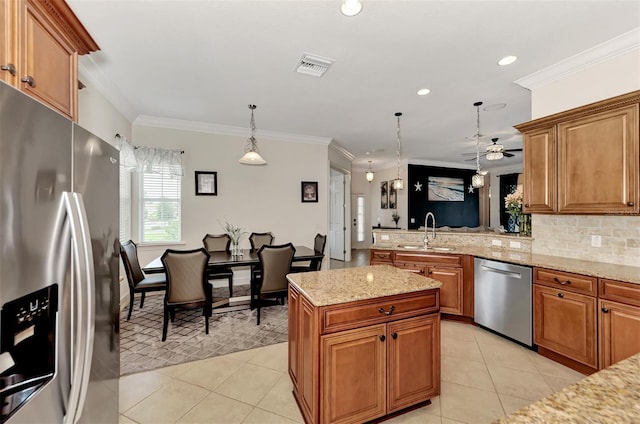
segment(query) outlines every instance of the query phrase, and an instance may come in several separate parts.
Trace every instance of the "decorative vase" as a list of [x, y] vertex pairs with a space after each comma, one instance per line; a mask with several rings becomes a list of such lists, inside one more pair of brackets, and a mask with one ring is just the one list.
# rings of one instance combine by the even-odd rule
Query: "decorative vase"
[[518, 225], [518, 219], [516, 215], [510, 214], [509, 215], [509, 216], [507, 224], [507, 232], [512, 233], [514, 233], [519, 232]]
[[521, 215], [519, 218], [519, 234], [522, 236], [527, 236], [527, 237], [531, 235], [531, 231], [530, 216], [528, 215]]
[[239, 256], [243, 256], [243, 250], [239, 247], [239, 243], [237, 242], [233, 242], [232, 240], [231, 249], [231, 254], [236, 257]]

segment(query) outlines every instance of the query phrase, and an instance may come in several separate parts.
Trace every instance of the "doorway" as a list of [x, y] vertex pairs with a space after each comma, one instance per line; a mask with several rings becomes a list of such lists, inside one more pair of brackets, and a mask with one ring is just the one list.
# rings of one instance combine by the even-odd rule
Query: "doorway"
[[347, 189], [350, 183], [350, 178], [349, 174], [341, 170], [330, 167], [329, 208], [330, 221], [329, 224], [329, 255], [331, 259], [343, 261], [349, 261], [351, 258], [350, 250], [351, 242], [351, 230], [347, 231], [347, 221], [350, 216], [350, 199], [346, 197]]

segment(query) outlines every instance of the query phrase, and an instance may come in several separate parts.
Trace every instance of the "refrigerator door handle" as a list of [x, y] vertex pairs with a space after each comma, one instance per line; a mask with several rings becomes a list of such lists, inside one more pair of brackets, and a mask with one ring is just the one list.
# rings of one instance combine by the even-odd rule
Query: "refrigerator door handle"
[[72, 316], [72, 334], [71, 347], [72, 351], [71, 364], [71, 383], [66, 412], [64, 420], [65, 424], [74, 424], [79, 420], [86, 392], [91, 363], [94, 325], [92, 318], [95, 316], [92, 298], [94, 276], [91, 243], [87, 219], [81, 195], [77, 193], [62, 192], [62, 201], [70, 227], [74, 278], [73, 277], [72, 297], [74, 301]]
[[83, 318], [84, 330], [84, 342], [81, 353], [83, 366], [82, 370], [80, 390], [77, 408], [75, 415], [74, 424], [78, 421], [82, 413], [85, 402], [89, 381], [92, 362], [93, 347], [93, 343], [95, 332], [95, 280], [94, 263], [89, 224], [82, 195], [79, 193], [74, 192], [72, 196], [79, 220], [80, 239], [78, 239], [81, 249], [79, 253], [83, 255], [83, 261], [85, 265], [83, 272], [84, 279], [78, 283], [84, 286], [82, 292], [84, 295], [84, 314]]

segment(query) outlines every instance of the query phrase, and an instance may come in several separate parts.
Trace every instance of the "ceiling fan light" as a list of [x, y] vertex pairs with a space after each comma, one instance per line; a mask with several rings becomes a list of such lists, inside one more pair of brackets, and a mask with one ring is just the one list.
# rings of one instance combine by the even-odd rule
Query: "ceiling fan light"
[[488, 152], [485, 157], [486, 157], [486, 159], [490, 161], [495, 160], [499, 160], [503, 158], [503, 153], [500, 151], [496, 152]]

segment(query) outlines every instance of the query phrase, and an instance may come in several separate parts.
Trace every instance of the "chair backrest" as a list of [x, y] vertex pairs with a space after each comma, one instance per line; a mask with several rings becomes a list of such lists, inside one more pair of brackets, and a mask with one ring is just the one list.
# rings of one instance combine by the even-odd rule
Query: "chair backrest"
[[161, 260], [165, 268], [167, 277], [167, 287], [165, 300], [167, 304], [184, 304], [204, 301], [209, 299], [211, 295], [211, 291], [210, 286], [207, 280], [205, 271], [210, 255], [204, 248], [192, 250], [173, 250], [169, 249], [162, 255]]
[[262, 272], [262, 283], [260, 289], [260, 293], [266, 293], [286, 290], [288, 285], [288, 281], [285, 276], [290, 272], [292, 260], [295, 252], [295, 248], [291, 242], [286, 244], [274, 246], [268, 245], [263, 245], [258, 252], [258, 256], [260, 261]]
[[231, 241], [231, 237], [227, 234], [223, 234], [217, 235], [207, 234], [203, 239], [203, 244], [205, 249], [210, 252], [220, 251], [224, 251], [229, 252], [229, 249]]
[[315, 252], [324, 253], [324, 251], [326, 243], [326, 235], [317, 234], [314, 239], [314, 250]]
[[120, 243], [120, 251], [129, 285], [135, 288], [139, 282], [143, 280], [145, 276], [140, 267], [137, 252], [137, 245], [131, 240], [124, 243]]
[[262, 233], [258, 233], [252, 232], [249, 237], [250, 245], [251, 243], [251, 250], [255, 251], [259, 250], [262, 246], [267, 245], [271, 245], [273, 241], [273, 236], [271, 232]]

